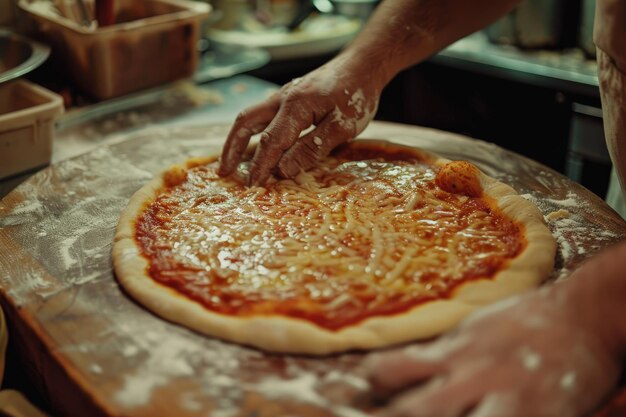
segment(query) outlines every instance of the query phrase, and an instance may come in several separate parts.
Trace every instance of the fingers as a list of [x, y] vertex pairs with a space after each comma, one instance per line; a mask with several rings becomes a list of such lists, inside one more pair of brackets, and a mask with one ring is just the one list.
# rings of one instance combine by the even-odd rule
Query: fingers
[[373, 386], [376, 391], [384, 393], [392, 393], [411, 385], [427, 380], [445, 370], [443, 362], [438, 360], [432, 361], [419, 361], [414, 359], [408, 349], [404, 349], [374, 356], [369, 361], [368, 366], [370, 375], [369, 376]]
[[266, 101], [241, 112], [238, 116], [229, 133], [227, 139], [223, 148], [218, 171], [218, 175], [223, 176], [230, 175], [241, 161], [243, 155], [252, 135], [261, 132], [272, 120], [276, 114], [280, 104], [277, 97], [272, 97]]
[[278, 174], [284, 178], [293, 178], [302, 170], [308, 170], [317, 164], [320, 159], [328, 155], [334, 148], [352, 138], [350, 133], [341, 128], [334, 122], [330, 116], [327, 116], [315, 129], [299, 139], [292, 147], [283, 154], [278, 164]]
[[302, 131], [311, 125], [314, 121], [307, 117], [308, 113], [297, 106], [291, 105], [288, 106], [282, 105], [276, 116], [262, 134], [251, 165], [250, 174], [250, 185], [263, 185], [266, 181], [286, 150], [290, 148], [298, 139]]

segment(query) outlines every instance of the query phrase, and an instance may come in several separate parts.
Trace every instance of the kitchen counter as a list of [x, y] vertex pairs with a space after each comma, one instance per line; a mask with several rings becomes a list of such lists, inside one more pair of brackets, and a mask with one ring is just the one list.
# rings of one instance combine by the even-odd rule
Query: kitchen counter
[[[321, 358], [292, 355], [276, 355], [207, 337], [156, 317], [131, 300], [116, 282], [111, 266], [111, 242], [120, 211], [126, 206], [129, 197], [162, 168], [190, 157], [219, 152], [230, 124], [204, 124], [204, 115], [194, 116], [191, 110], [179, 122], [174, 118], [102, 137], [97, 148], [70, 159], [64, 159], [35, 174], [0, 202], [0, 301], [6, 313], [13, 346], [19, 352], [34, 386], [59, 416], [178, 416], [233, 415], [327, 417], [367, 416], [377, 405], [359, 402], [359, 398], [372, 398], [359, 371], [366, 354], [355, 352]], [[363, 137], [391, 139], [401, 144], [422, 147], [454, 159], [469, 159], [487, 173], [510, 184], [527, 198], [536, 202], [543, 214], [567, 209], [570, 218], [550, 221], [550, 228], [560, 244], [551, 281], [565, 278], [588, 257], [619, 240], [626, 231], [626, 223], [593, 194], [559, 174], [535, 162], [488, 143], [425, 128], [375, 122], [363, 133]], [[72, 129], [70, 122], [63, 129]]]
[[453, 44], [430, 59], [434, 63], [504, 79], [552, 89], [593, 98], [599, 99], [599, 95], [596, 60], [585, 57], [582, 50], [575, 48], [564, 50], [524, 50], [513, 46], [501, 45], [490, 42], [484, 32], [477, 32]]

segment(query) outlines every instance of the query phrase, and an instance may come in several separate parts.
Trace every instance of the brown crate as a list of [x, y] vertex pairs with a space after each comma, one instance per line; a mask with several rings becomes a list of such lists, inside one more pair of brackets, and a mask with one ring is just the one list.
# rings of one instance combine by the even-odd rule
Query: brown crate
[[19, 5], [34, 21], [38, 30], [52, 46], [61, 59], [70, 78], [82, 90], [98, 99], [107, 99], [192, 76], [198, 64], [197, 42], [200, 36], [202, 21], [209, 15], [210, 7], [207, 3], [178, 0], [133, 0], [117, 13], [119, 23], [95, 29], [86, 28], [68, 19], [43, 12], [33, 6], [37, 0], [20, 0]]

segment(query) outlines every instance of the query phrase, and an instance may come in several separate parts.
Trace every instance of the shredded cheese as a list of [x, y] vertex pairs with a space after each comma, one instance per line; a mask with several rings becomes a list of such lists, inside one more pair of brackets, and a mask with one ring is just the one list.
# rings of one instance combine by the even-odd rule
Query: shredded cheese
[[[186, 181], [166, 191], [152, 206], [159, 217], [160, 207], [164, 207], [163, 222], [143, 244], [158, 248], [165, 278], [183, 280], [206, 305], [229, 303], [251, 307], [241, 303], [241, 297], [251, 301], [289, 300], [303, 298], [315, 301], [323, 309], [343, 308], [373, 310], [382, 309], [391, 297], [400, 300], [444, 294], [455, 282], [472, 277], [482, 277], [488, 274], [494, 258], [504, 261], [515, 254], [516, 246], [506, 239], [517, 227], [500, 219], [486, 206], [467, 196], [451, 194], [436, 186], [436, 168], [423, 163], [378, 160], [354, 161], [329, 158], [311, 172], [302, 172], [293, 180], [278, 180], [267, 187], [246, 187], [238, 182], [218, 177], [216, 173], [217, 163], [201, 166], [193, 165], [186, 173]], [[183, 178], [177, 167], [173, 177]], [[203, 297], [202, 290], [211, 294]]]

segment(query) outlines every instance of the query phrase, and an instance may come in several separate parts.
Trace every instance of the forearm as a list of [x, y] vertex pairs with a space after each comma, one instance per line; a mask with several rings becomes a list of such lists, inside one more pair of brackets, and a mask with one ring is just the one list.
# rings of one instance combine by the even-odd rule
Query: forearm
[[623, 359], [626, 354], [626, 243], [622, 243], [589, 260], [565, 282], [553, 287], [550, 295], [558, 305], [564, 305], [567, 312], [573, 316], [577, 322], [597, 333], [612, 352], [617, 356]]
[[350, 46], [342, 53], [362, 65], [367, 65], [381, 72], [384, 85], [400, 71], [427, 58], [457, 40], [491, 23], [518, 4], [521, 0], [385, 0], [378, 7], [365, 28]]
[[[239, 115], [229, 134], [222, 153], [219, 173], [223, 176], [231, 175], [241, 161], [252, 134], [261, 133], [260, 144], [252, 160], [249, 178], [250, 184], [263, 185], [273, 171], [286, 178], [292, 178], [301, 171], [312, 167], [333, 149], [355, 137], [364, 129], [375, 114], [382, 89], [401, 70], [426, 58], [457, 39], [484, 26], [509, 10], [521, 0], [384, 0], [355, 41], [330, 62], [299, 79], [287, 84], [277, 93], [258, 105], [248, 108]], [[312, 124], [316, 127], [301, 137], [302, 132]]]

